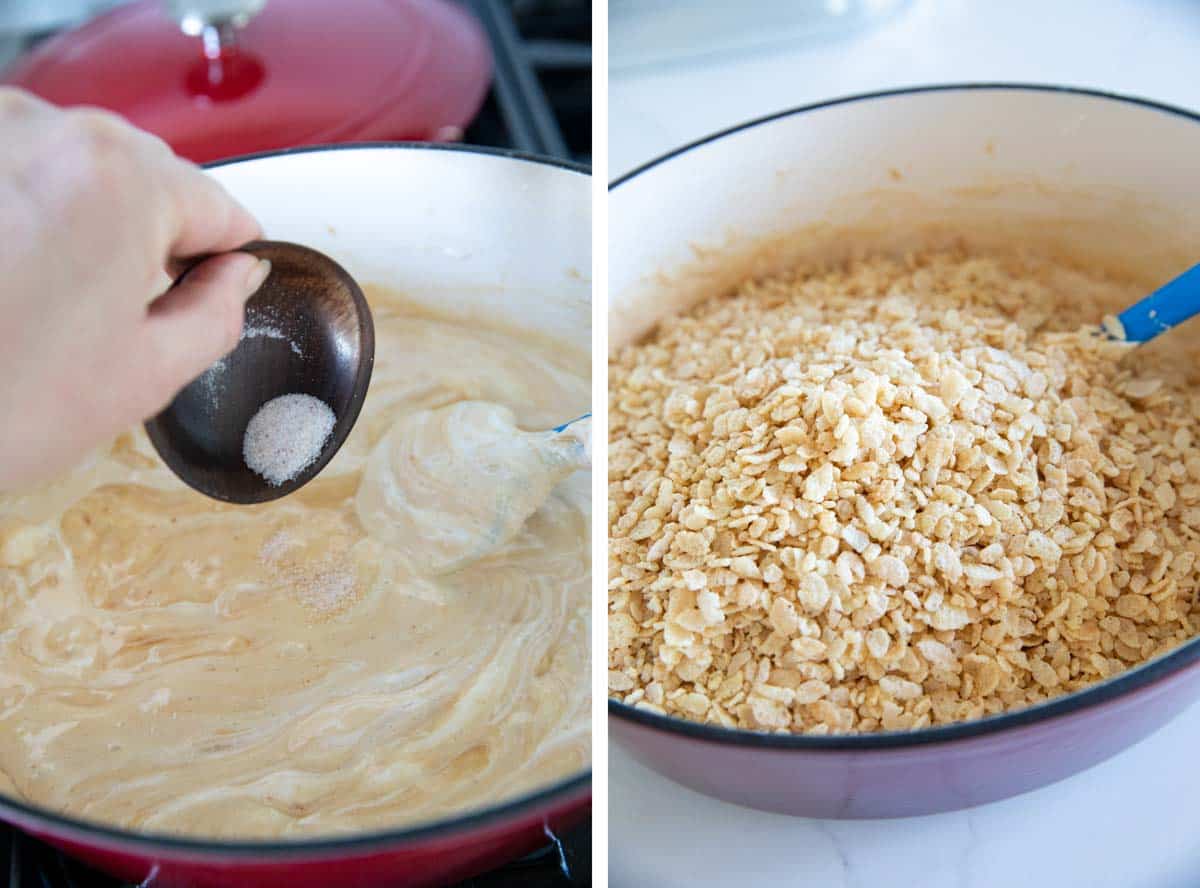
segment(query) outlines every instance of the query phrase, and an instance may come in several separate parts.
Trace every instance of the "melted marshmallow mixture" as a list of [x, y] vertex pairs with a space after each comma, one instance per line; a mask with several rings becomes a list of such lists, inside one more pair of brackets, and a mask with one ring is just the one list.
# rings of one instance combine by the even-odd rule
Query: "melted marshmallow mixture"
[[[127, 827], [214, 837], [277, 837], [390, 827], [488, 805], [569, 775], [588, 763], [588, 482], [583, 472], [560, 481], [499, 546], [434, 571], [445, 534], [441, 510], [407, 508], [396, 496], [403, 471], [436, 477], [420, 460], [440, 452], [434, 443], [487, 449], [487, 433], [550, 428], [588, 405], [587, 356], [507, 333], [418, 315], [396, 298], [373, 291], [378, 350], [370, 395], [349, 441], [320, 476], [293, 496], [261, 506], [227, 506], [187, 490], [156, 458], [140, 429], [125, 435], [66, 478], [34, 492], [0, 498], [0, 790], [60, 811]], [[403, 541], [393, 531], [399, 520], [412, 530]], [[416, 438], [394, 433], [416, 422]], [[487, 484], [487, 472], [471, 475], [474, 484]], [[431, 432], [421, 417], [437, 417]]]
[[[510, 542], [560, 482], [571, 475], [582, 461], [590, 459], [590, 423], [575, 424], [564, 434], [520, 430], [512, 409], [496, 403], [463, 401], [442, 408], [411, 413], [393, 425], [384, 446], [377, 447], [370, 458], [357, 504], [361, 524], [379, 529], [378, 536], [430, 573], [442, 574], [476, 561]], [[587, 441], [575, 429], [583, 427]]]

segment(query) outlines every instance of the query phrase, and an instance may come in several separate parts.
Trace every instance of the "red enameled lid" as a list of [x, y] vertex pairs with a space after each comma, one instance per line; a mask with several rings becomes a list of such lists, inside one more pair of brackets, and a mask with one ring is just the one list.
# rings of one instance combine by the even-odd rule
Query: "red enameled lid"
[[489, 86], [492, 54], [480, 26], [467, 11], [441, 0], [270, 0], [215, 61], [205, 57], [201, 38], [184, 35], [159, 0], [145, 0], [111, 11], [80, 28], [49, 39], [3, 74], [4, 83], [21, 86], [62, 107], [83, 104], [106, 107], [164, 138], [181, 155], [200, 162], [252, 152], [306, 144], [351, 141], [456, 139], [477, 111]]

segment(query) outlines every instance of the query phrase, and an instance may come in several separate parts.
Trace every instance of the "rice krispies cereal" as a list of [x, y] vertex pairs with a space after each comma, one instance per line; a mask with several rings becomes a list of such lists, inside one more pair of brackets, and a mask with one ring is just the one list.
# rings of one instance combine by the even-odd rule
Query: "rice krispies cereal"
[[1168, 347], [1138, 348], [1097, 334], [1101, 314], [1120, 308], [1132, 291], [1047, 258], [975, 255], [959, 251], [865, 260], [747, 283], [739, 292], [663, 322], [649, 339], [621, 350], [610, 366], [609, 528], [609, 689], [616, 700], [683, 718], [760, 731], [823, 733], [916, 729], [1018, 708], [1087, 686], [1174, 647], [1196, 633], [1200, 535], [1200, 393], [1193, 364]]

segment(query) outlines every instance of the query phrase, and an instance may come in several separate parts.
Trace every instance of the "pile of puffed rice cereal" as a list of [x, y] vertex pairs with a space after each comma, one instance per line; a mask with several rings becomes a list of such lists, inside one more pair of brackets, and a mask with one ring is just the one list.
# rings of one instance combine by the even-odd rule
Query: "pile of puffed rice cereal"
[[1176, 646], [1197, 632], [1200, 524], [1200, 386], [1159, 352], [1095, 335], [1105, 297], [1110, 311], [1131, 295], [1047, 260], [944, 252], [811, 269], [747, 284], [739, 292], [663, 322], [650, 339], [622, 350], [610, 365], [610, 557], [609, 686], [612, 697], [656, 712], [743, 729], [814, 734], [913, 729], [997, 714], [1084, 687]]

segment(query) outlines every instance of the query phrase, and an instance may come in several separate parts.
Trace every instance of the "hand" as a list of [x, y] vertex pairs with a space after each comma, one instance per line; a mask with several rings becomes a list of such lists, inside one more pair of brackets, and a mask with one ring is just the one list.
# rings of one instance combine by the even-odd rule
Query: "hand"
[[[261, 235], [258, 223], [206, 174], [174, 156], [165, 143], [105, 112], [87, 109], [62, 111], [17, 90], [0, 89], [0, 130], [5, 136], [0, 158], [0, 491], [23, 486], [71, 467], [86, 451], [161, 410], [182, 387], [238, 344], [245, 301], [260, 285], [269, 267], [247, 254], [227, 252]], [[191, 271], [181, 285], [162, 295], [181, 259], [220, 252]]]

